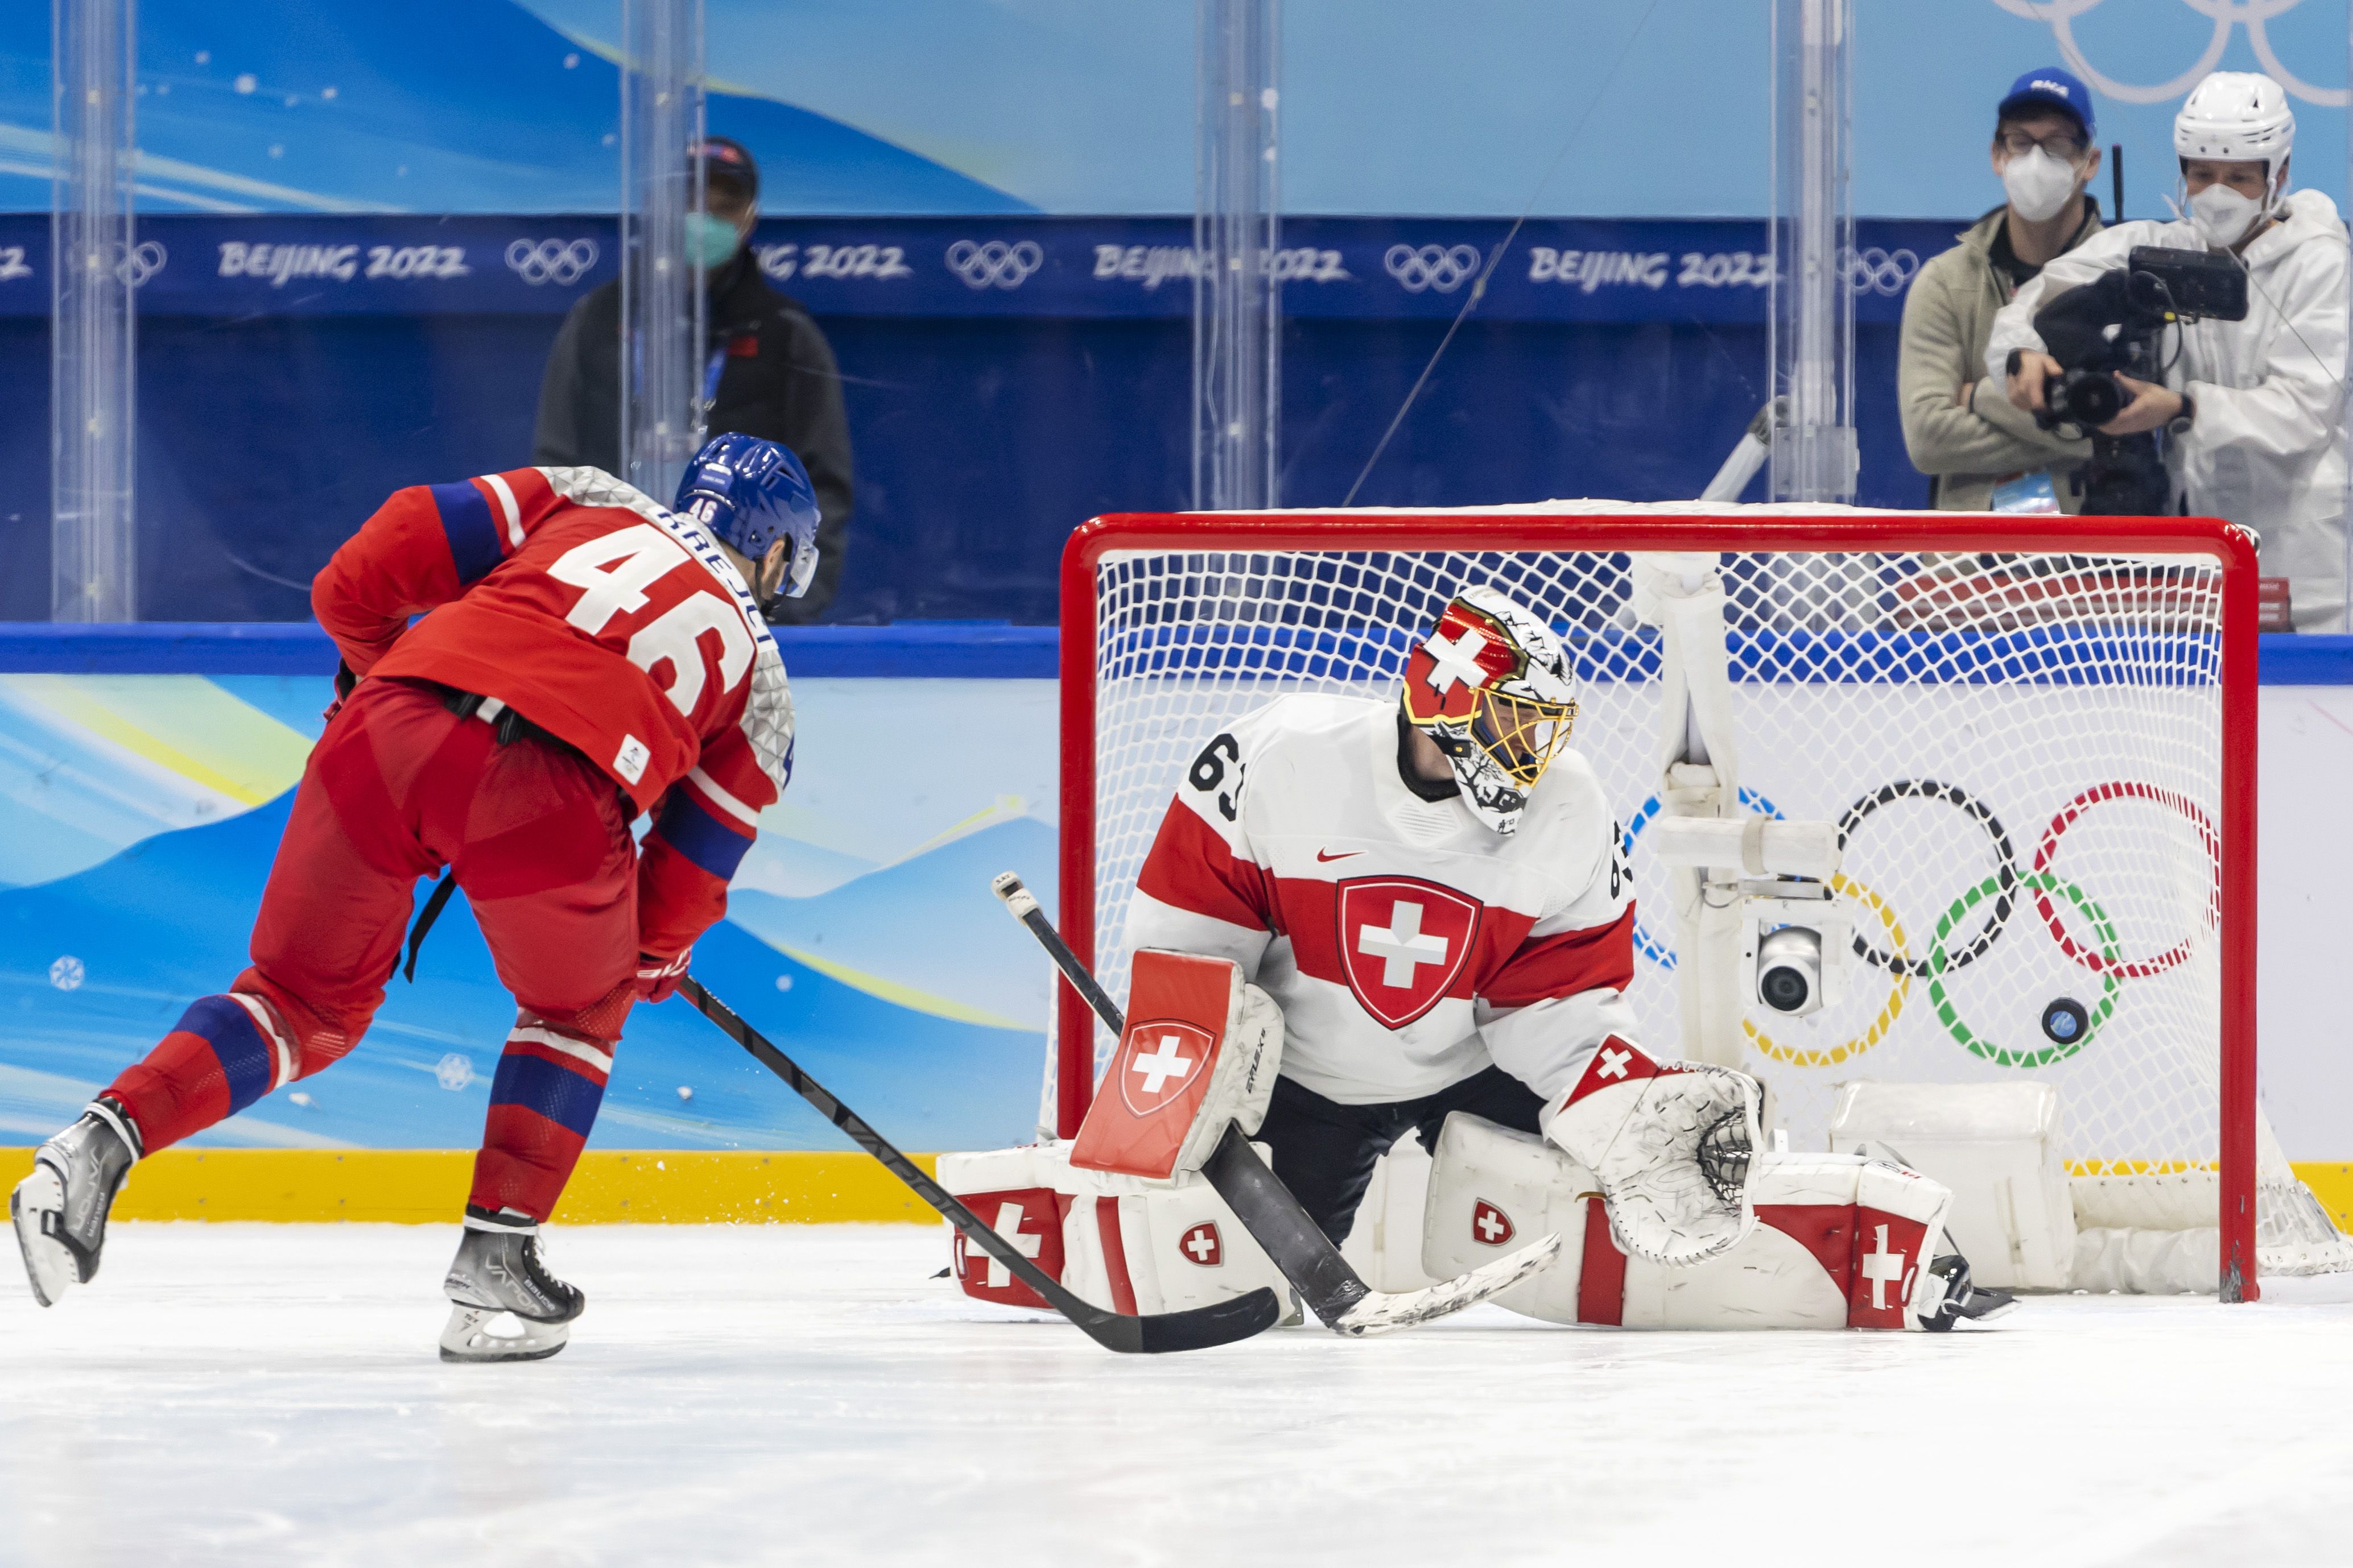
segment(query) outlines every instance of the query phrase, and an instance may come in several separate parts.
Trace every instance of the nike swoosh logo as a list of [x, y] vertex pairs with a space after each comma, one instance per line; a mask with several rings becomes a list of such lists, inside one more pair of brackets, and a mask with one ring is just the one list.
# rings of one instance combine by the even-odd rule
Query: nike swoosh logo
[[1319, 849], [1315, 858], [1319, 863], [1325, 863], [1352, 857], [1363, 853], [1355, 851], [1335, 854]]

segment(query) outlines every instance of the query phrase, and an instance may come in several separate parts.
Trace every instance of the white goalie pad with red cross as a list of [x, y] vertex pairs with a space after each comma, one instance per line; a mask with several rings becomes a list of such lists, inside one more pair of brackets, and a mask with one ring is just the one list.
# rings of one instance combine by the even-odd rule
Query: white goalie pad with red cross
[[[1130, 1315], [1174, 1312], [1232, 1299], [1263, 1287], [1287, 1294], [1288, 1283], [1206, 1180], [1194, 1172], [1166, 1179], [1145, 1179], [1074, 1168], [1069, 1159], [1073, 1144], [1061, 1142], [992, 1152], [940, 1156], [937, 1175], [941, 1184], [1050, 1277], [1092, 1303]], [[1002, 1305], [1045, 1310], [1048, 1305], [995, 1258], [952, 1229], [954, 1271], [966, 1295]]]
[[1229, 960], [1145, 949], [1134, 960], [1125, 1029], [1070, 1152], [1072, 1166], [1113, 1174], [1165, 1181], [1202, 1168], [1230, 1121], [1253, 1134], [1263, 1121], [1280, 1065], [1283, 1026], [1280, 1009], [1264, 992], [1244, 981], [1239, 965]]
[[1952, 1199], [1947, 1188], [1901, 1165], [1855, 1155], [1759, 1153], [1750, 1184], [1757, 1226], [1727, 1252], [1701, 1263], [1672, 1268], [1626, 1254], [1614, 1240], [1597, 1180], [1551, 1142], [1458, 1111], [1444, 1124], [1432, 1166], [1424, 1214], [1423, 1264], [1430, 1273], [1444, 1278], [1493, 1260], [1520, 1237], [1557, 1231], [1563, 1245], [1553, 1267], [1493, 1299], [1511, 1310], [1555, 1322], [1669, 1329], [1923, 1329], [1944, 1301], [1945, 1283], [1926, 1265], [1952, 1248], [1943, 1229]]

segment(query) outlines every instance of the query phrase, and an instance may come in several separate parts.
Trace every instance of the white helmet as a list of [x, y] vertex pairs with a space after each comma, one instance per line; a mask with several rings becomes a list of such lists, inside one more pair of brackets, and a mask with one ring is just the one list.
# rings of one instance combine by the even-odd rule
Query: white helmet
[[2174, 142], [2179, 157], [2235, 162], [2263, 160], [2267, 183], [2276, 184], [2280, 165], [2291, 153], [2295, 121], [2282, 84], [2261, 73], [2219, 71], [2209, 74], [2191, 91], [2175, 120]]

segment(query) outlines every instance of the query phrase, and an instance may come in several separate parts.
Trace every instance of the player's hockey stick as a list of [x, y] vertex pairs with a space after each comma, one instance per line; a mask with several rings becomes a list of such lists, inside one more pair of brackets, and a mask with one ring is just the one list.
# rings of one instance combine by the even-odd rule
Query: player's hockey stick
[[1188, 1351], [1229, 1343], [1255, 1335], [1278, 1321], [1282, 1310], [1272, 1291], [1261, 1288], [1237, 1299], [1176, 1313], [1140, 1316], [1124, 1315], [1090, 1304], [1047, 1275], [691, 975], [681, 980], [680, 990], [694, 1006], [959, 1229], [1098, 1343], [1121, 1353], [1153, 1353]]
[[[1558, 1251], [1559, 1237], [1550, 1234], [1510, 1257], [1423, 1289], [1392, 1294], [1371, 1289], [1259, 1154], [1237, 1124], [1229, 1123], [1202, 1171], [1206, 1178], [1326, 1326], [1344, 1334], [1360, 1336], [1408, 1327], [1451, 1314], [1508, 1289], [1551, 1264]], [[1125, 1031], [1121, 1011], [1063, 940], [1016, 874], [1004, 872], [991, 885], [1008, 909], [1037, 938], [1071, 984], [1116, 1037]]]

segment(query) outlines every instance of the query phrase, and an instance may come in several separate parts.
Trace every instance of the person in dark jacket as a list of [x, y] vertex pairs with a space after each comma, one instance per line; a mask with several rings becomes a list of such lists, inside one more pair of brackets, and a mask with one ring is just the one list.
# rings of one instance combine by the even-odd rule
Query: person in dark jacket
[[[836, 594], [843, 566], [853, 502], [851, 452], [837, 363], [822, 331], [801, 304], [768, 285], [747, 242], [757, 216], [758, 173], [750, 153], [730, 139], [711, 136], [702, 146], [706, 166], [708, 221], [689, 223], [689, 253], [702, 247], [708, 268], [707, 434], [741, 433], [781, 443], [799, 457], [810, 476], [822, 512], [818, 574], [803, 598], [783, 601], [780, 621], [816, 621]], [[620, 297], [617, 279], [592, 291], [575, 303], [559, 331], [543, 376], [533, 443], [533, 463], [553, 466], [589, 466], [621, 473], [619, 392]]]

